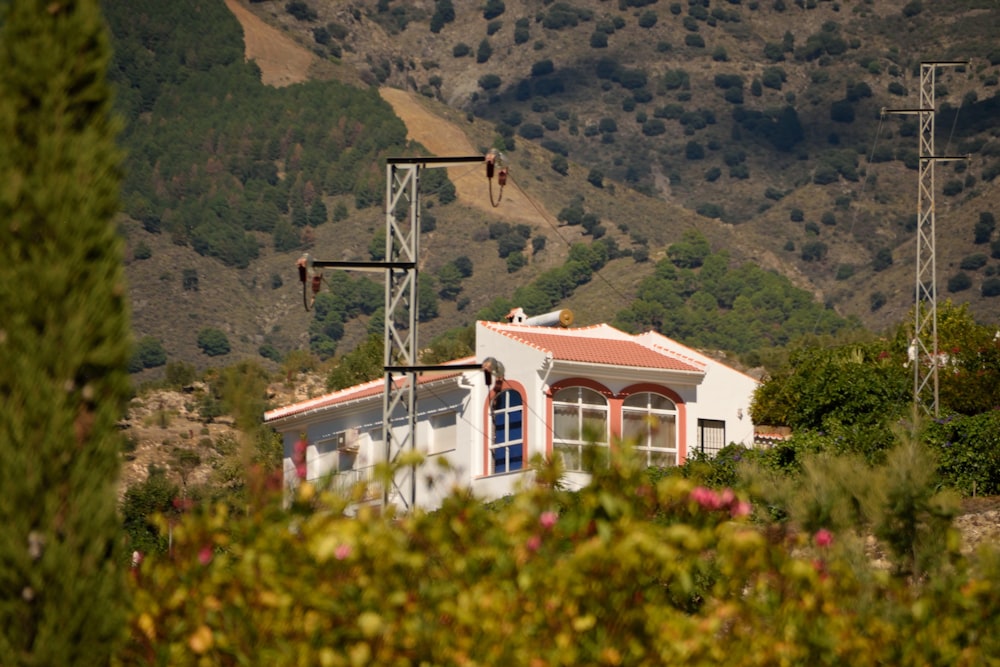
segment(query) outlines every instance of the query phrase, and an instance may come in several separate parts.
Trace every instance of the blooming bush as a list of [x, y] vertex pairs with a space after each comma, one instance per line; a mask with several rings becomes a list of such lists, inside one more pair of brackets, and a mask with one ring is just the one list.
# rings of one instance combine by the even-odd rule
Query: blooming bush
[[730, 489], [712, 490], [675, 475], [653, 482], [627, 454], [614, 455], [586, 489], [572, 493], [558, 489], [558, 465], [536, 462], [535, 483], [504, 502], [484, 504], [463, 491], [455, 491], [437, 511], [402, 515], [362, 505], [347, 517], [349, 499], [323, 493], [303, 482], [290, 509], [282, 509], [277, 498], [234, 517], [223, 508], [190, 513], [175, 528], [172, 555], [146, 558], [135, 570], [131, 641], [119, 664], [389, 665], [450, 664], [476, 665], [849, 664], [986, 664], [1000, 654], [1000, 639], [991, 626], [1000, 610], [1000, 558], [984, 556], [973, 565], [956, 556], [952, 566], [919, 584], [869, 568], [851, 540], [841, 540], [831, 528], [808, 532], [784, 524], [752, 523], [749, 501]]

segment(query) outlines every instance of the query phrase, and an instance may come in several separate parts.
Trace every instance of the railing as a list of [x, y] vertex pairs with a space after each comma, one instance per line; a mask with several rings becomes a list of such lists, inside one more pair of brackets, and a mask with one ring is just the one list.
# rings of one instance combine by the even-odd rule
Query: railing
[[330, 487], [331, 491], [347, 496], [352, 496], [356, 488], [361, 484], [364, 488], [363, 501], [381, 497], [383, 492], [383, 485], [381, 480], [376, 479], [375, 472], [375, 466], [368, 466], [335, 473], [330, 480]]

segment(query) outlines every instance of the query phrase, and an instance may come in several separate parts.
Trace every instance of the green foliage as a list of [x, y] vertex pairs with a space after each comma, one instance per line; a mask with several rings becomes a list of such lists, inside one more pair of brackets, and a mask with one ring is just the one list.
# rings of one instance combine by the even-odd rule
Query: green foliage
[[345, 325], [348, 320], [359, 315], [373, 315], [377, 309], [384, 305], [384, 288], [372, 280], [365, 278], [352, 279], [346, 272], [336, 271], [325, 276], [324, 281], [329, 288], [318, 293], [314, 306], [313, 319], [309, 326], [310, 350], [321, 358], [333, 357], [337, 343], [343, 335]]
[[[695, 234], [690, 241], [671, 245], [684, 265], [701, 259], [702, 267], [694, 269], [676, 265], [669, 259], [659, 262], [653, 275], [640, 282], [636, 300], [616, 315], [615, 324], [625, 330], [640, 331], [652, 328], [701, 348], [723, 349], [742, 354], [773, 346], [783, 346], [806, 333], [830, 333], [857, 328], [857, 324], [843, 319], [814, 301], [811, 294], [793, 287], [786, 279], [751, 264], [730, 268], [728, 254], [707, 252]], [[714, 311], [697, 308], [691, 298], [697, 292], [710, 294], [718, 305]]]
[[120, 555], [120, 523], [116, 493], [122, 441], [117, 428], [130, 392], [127, 367], [131, 349], [122, 244], [113, 221], [120, 208], [119, 191], [122, 156], [116, 145], [117, 125], [112, 116], [111, 91], [105, 76], [112, 54], [98, 2], [69, 0], [61, 3], [24, 2], [0, 4], [0, 241], [0, 387], [4, 407], [0, 412], [0, 526], [0, 661], [13, 665], [108, 665], [120, 639], [128, 607]]
[[166, 352], [161, 342], [156, 338], [149, 336], [145, 336], [137, 342], [133, 356], [129, 363], [129, 372], [133, 373], [138, 372], [144, 369], [158, 367], [166, 364], [167, 356]]
[[[126, 120], [129, 151], [124, 170], [123, 197], [127, 213], [170, 234], [173, 240], [233, 267], [246, 267], [259, 255], [258, 243], [251, 231], [274, 232], [276, 248], [285, 252], [301, 243], [282, 222], [318, 225], [327, 220], [323, 197], [353, 193], [360, 208], [382, 200], [384, 175], [378, 167], [379, 158], [387, 151], [405, 146], [405, 127], [373, 90], [362, 90], [330, 81], [316, 81], [279, 89], [261, 85], [256, 65], [244, 62], [241, 30], [234, 16], [223, 5], [210, 5], [193, 12], [188, 3], [165, 3], [142, 0], [135, 2], [105, 2], [105, 12], [115, 37], [114, 81], [117, 88], [117, 107]], [[317, 194], [309, 207], [292, 205], [306, 186]], [[191, 114], [190, 109], [211, 109], [211, 113]]]
[[479, 664], [699, 664], [753, 665], [766, 661], [787, 664], [982, 664], [1000, 649], [990, 624], [1000, 609], [994, 590], [1000, 581], [1000, 564], [992, 557], [975, 566], [947, 549], [954, 567], [931, 570], [931, 585], [917, 586], [872, 570], [851, 533], [806, 530], [789, 524], [752, 525], [745, 516], [752, 507], [730, 490], [715, 491], [673, 475], [654, 481], [623, 452], [595, 472], [593, 483], [575, 493], [559, 489], [560, 465], [535, 461], [536, 483], [515, 495], [487, 505], [458, 490], [437, 511], [382, 515], [363, 505], [346, 517], [347, 500], [304, 485], [294, 494], [290, 513], [258, 497], [245, 514], [201, 510], [183, 517], [175, 533], [174, 558], [147, 557], [135, 578], [135, 609], [124, 663], [285, 663], [326, 664], [459, 664], [473, 654]]
[[770, 472], [778, 469], [769, 463], [770, 452], [762, 454], [742, 469], [746, 482], [760, 493], [759, 502], [769, 507], [771, 513], [811, 533], [827, 530], [857, 540], [871, 532], [887, 551], [898, 575], [920, 577], [953, 565], [957, 557], [957, 536], [950, 524], [959, 509], [954, 491], [942, 491], [933, 452], [910, 433], [899, 430], [882, 464], [873, 466], [856, 456], [840, 454], [821, 448], [800, 454], [801, 472], [794, 475]]
[[901, 347], [877, 342], [866, 344], [851, 344], [833, 348], [825, 346], [806, 346], [793, 350], [789, 356], [787, 366], [773, 373], [756, 391], [750, 410], [754, 423], [790, 426], [794, 429], [829, 431], [838, 426], [873, 426], [884, 425], [901, 416], [912, 399], [911, 374], [904, 366], [905, 352]]
[[480, 77], [478, 81], [478, 84], [482, 89], [487, 91], [497, 89], [501, 84], [501, 78], [495, 74], [487, 74]]
[[492, 54], [492, 48], [488, 40], [484, 38], [480, 43], [477, 49], [476, 56], [476, 62], [480, 64], [487, 62], [490, 58]]
[[695, 231], [686, 231], [682, 240], [670, 246], [667, 254], [673, 264], [681, 268], [696, 268], [701, 266], [706, 258], [712, 252], [708, 242], [701, 234]]
[[946, 285], [948, 292], [955, 293], [966, 290], [972, 287], [972, 280], [970, 276], [963, 271], [960, 271], [949, 278]]
[[371, 335], [356, 348], [339, 359], [327, 377], [327, 389], [334, 391], [366, 382], [383, 376], [384, 355], [382, 335]]
[[983, 496], [1000, 495], [1000, 410], [994, 410], [970, 416], [954, 415], [932, 420], [927, 426], [926, 440], [936, 455], [941, 476], [952, 487], [966, 496], [979, 495]]
[[435, 0], [435, 10], [431, 18], [430, 25], [431, 32], [438, 33], [446, 24], [455, 21], [455, 12], [452, 0]]
[[153, 519], [158, 515], [170, 515], [174, 513], [174, 501], [179, 495], [179, 488], [168, 480], [161, 469], [151, 470], [145, 481], [132, 485], [126, 490], [122, 503], [123, 526], [128, 538], [128, 547], [145, 555], [163, 554], [167, 552], [167, 536], [161, 533]]
[[144, 260], [152, 258], [152, 250], [149, 245], [142, 241], [136, 244], [133, 255], [136, 260]]
[[553, 170], [554, 171], [564, 176], [568, 174], [569, 168], [568, 162], [564, 156], [560, 155], [555, 155], [552, 159], [550, 165]]
[[227, 354], [232, 350], [228, 338], [224, 332], [217, 328], [211, 327], [207, 327], [200, 330], [197, 337], [197, 344], [204, 354], [211, 356], [219, 356]]
[[[1000, 342], [995, 338], [996, 326], [985, 326], [977, 323], [969, 311], [967, 303], [957, 307], [949, 301], [938, 305], [938, 346], [947, 356], [947, 364], [939, 373], [939, 391], [940, 405], [947, 411], [967, 415], [981, 414], [996, 409], [1000, 403], [997, 398], [1000, 394]], [[897, 338], [904, 339], [905, 334], [899, 333]]]
[[170, 362], [166, 364], [165, 373], [165, 383], [168, 388], [180, 389], [192, 383], [197, 378], [197, 370], [193, 365], [182, 362]]
[[487, 0], [487, 1], [483, 10], [483, 17], [488, 20], [493, 19], [503, 14], [506, 8], [503, 0]]
[[602, 188], [603, 186], [604, 174], [599, 168], [591, 168], [588, 173], [587, 180], [590, 184], [597, 188]]

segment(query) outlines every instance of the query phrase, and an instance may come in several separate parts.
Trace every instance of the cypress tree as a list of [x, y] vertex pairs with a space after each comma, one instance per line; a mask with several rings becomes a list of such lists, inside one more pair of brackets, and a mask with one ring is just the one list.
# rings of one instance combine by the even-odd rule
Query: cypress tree
[[108, 665], [128, 612], [122, 563], [117, 553], [121, 531], [116, 506], [120, 443], [116, 427], [128, 395], [129, 325], [120, 241], [112, 223], [118, 208], [120, 174], [109, 88], [105, 75], [111, 50], [97, 0], [0, 0], [0, 663], [7, 665]]

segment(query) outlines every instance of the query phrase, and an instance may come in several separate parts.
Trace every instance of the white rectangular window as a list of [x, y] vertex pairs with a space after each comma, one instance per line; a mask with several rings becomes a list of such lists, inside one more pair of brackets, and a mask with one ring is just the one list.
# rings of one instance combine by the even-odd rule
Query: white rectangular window
[[430, 419], [431, 430], [429, 448], [429, 453], [438, 453], [454, 449], [457, 445], [457, 415], [454, 411], [433, 415]]

